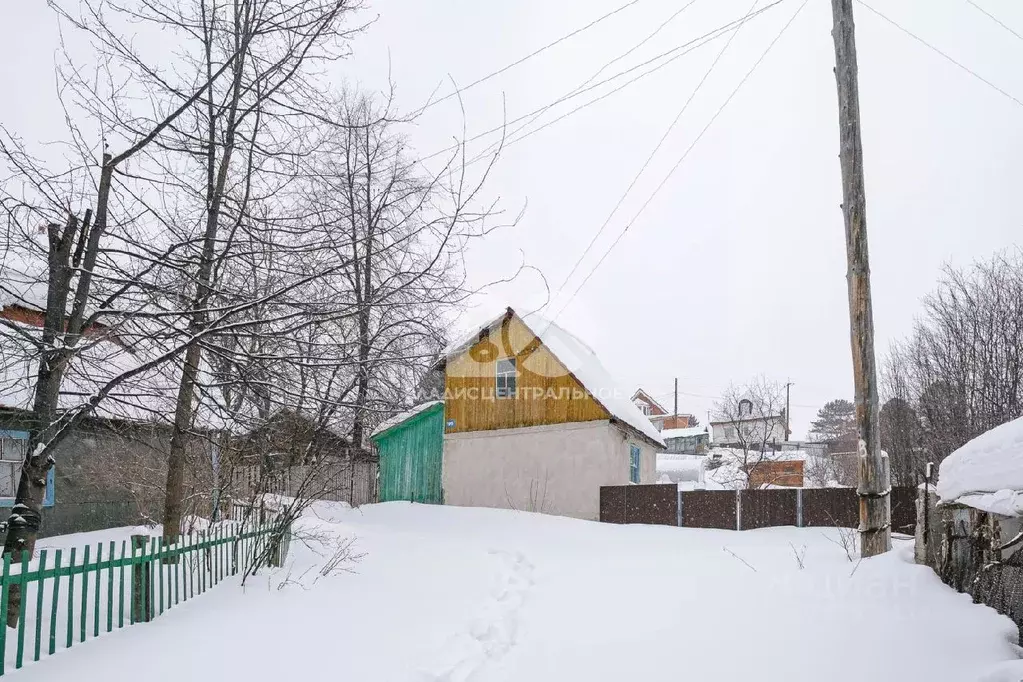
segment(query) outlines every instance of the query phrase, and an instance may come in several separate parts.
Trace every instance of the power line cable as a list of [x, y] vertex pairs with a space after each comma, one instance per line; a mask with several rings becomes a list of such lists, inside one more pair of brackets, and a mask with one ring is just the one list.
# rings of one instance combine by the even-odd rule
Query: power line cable
[[[551, 126], [583, 109], [588, 107], [616, 93], [646, 76], [666, 66], [677, 59], [719, 38], [727, 32], [738, 28], [731, 28], [707, 38], [676, 55], [672, 59], [645, 72], [609, 91], [589, 101], [584, 103], [552, 120], [513, 139], [506, 141], [498, 141], [492, 144], [465, 163], [466, 168], [490, 156], [497, 149], [503, 150]], [[527, 125], [520, 126], [517, 130], [523, 129]]]
[[740, 81], [686, 150], [675, 165], [668, 173], [647, 199], [629, 222], [575, 290], [569, 299], [552, 319], [556, 319], [569, 305], [616, 246], [661, 190], [723, 111], [763, 61], [772, 49], [788, 29], [806, 5], [809, 0], [804, 0], [800, 6], [767, 47], [751, 68]]
[[[586, 80], [579, 85], [571, 94], [575, 94], [580, 90], [588, 85], [613, 64], [629, 56], [659, 34], [664, 28], [691, 6], [695, 4], [696, 0], [691, 0], [674, 12], [650, 33], [637, 43], [623, 53], [617, 56], [603, 65]], [[547, 109], [545, 108], [536, 114], [528, 121], [511, 133], [513, 135], [535, 122]]]
[[[727, 32], [737, 30], [737, 27], [724, 30], [710, 37], [702, 36], [702, 41], [677, 54], [670, 60], [636, 76], [632, 79], [601, 95], [584, 103], [554, 119], [511, 140], [499, 140], [480, 152], [464, 164], [467, 167], [487, 158], [498, 149], [503, 150], [553, 125], [585, 108], [597, 103], [654, 72], [659, 70], [679, 58], [719, 38]], [[512, 134], [529, 125], [527, 123], [517, 129]]]
[[[582, 89], [577, 88], [563, 95], [552, 102], [532, 111], [473, 136], [462, 142], [457, 143], [421, 158], [420, 161], [425, 161], [445, 153], [459, 149], [464, 144], [498, 132], [505, 131], [508, 126], [540, 113], [544, 112], [559, 104], [613, 81], [660, 60], [665, 60], [649, 70], [616, 87], [615, 92], [664, 67], [686, 54], [735, 28], [740, 24], [771, 9], [786, 0], [776, 0], [749, 16], [735, 20], [650, 58]], [[576, 111], [584, 107], [578, 107]]]
[[[716, 400], [724, 400], [723, 396], [700, 394], [682, 391], [678, 391], [678, 395], [684, 395], [688, 397], [695, 397]], [[821, 404], [812, 405], [806, 404], [790, 403], [790, 406], [805, 409], [818, 409], [824, 405]], [[665, 393], [653, 394], [652, 397], [656, 399], [659, 398], [670, 397], [674, 395], [674, 391], [669, 391]]]
[[1023, 40], [1023, 35], [1022, 35], [1001, 21], [999, 19], [972, 0], [964, 0], [969, 4], [988, 17], [997, 24], [1020, 40]]
[[1023, 108], [1023, 101], [1022, 101], [985, 78], [949, 55], [872, 7], [861, 0], [856, 0], [858, 4], [920, 43], [941, 56], [945, 59], [971, 75], [977, 79], [1011, 100]]
[[464, 87], [456, 89], [455, 91], [436, 100], [429, 101], [417, 111], [416, 115], [435, 105], [454, 97], [527, 61], [553, 47], [593, 27], [611, 17], [640, 2], [642, 0], [632, 0], [625, 4], [607, 13], [585, 25], [567, 34], [498, 70], [476, 80]]
[[682, 106], [675, 117], [620, 197], [603, 223], [593, 237], [553, 295], [544, 306], [550, 305], [557, 297], [570, 280], [618, 211], [656, 155], [672, 132], [712, 72], [731, 44], [741, 28], [750, 17], [760, 0], [754, 0], [746, 14], [742, 23], [730, 34], [728, 39]]

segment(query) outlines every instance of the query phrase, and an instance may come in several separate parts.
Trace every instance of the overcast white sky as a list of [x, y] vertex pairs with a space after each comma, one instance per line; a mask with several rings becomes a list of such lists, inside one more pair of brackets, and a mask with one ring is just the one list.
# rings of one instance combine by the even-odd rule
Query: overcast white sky
[[[671, 408], [672, 378], [680, 377], [679, 409], [704, 417], [726, 385], [759, 374], [793, 382], [793, 435], [801, 438], [817, 408], [832, 397], [852, 397], [830, 5], [826, 0], [810, 0], [777, 44], [577, 295], [570, 296], [802, 2], [786, 0], [742, 28], [678, 124], [568, 285], [545, 311], [596, 349], [606, 367], [628, 387], [641, 385]], [[879, 358], [891, 340], [906, 334], [945, 262], [962, 265], [1020, 243], [1023, 107], [857, 5], [856, 9], [875, 321]], [[477, 285], [512, 274], [522, 261], [541, 270], [554, 294], [723, 46], [720, 39], [505, 150], [487, 186], [512, 214], [529, 201], [520, 224], [474, 245], [468, 255], [469, 276]], [[623, 0], [521, 0], [503, 3], [474, 0], [375, 0], [362, 15], [377, 20], [353, 45], [353, 57], [335, 66], [334, 79], [379, 91], [392, 78], [402, 110], [414, 110], [434, 93], [469, 84], [627, 2]], [[613, 17], [462, 95], [469, 137], [547, 104], [575, 88], [662, 24], [684, 4], [641, 0]], [[57, 38], [54, 20], [40, 3], [6, 3], [0, 14], [0, 121], [30, 141], [50, 140], [62, 132], [54, 101], [53, 56]], [[868, 0], [878, 10], [1023, 101], [1023, 41], [963, 0]], [[603, 73], [607, 77], [746, 14], [753, 0], [697, 0], [647, 43]], [[512, 283], [491, 289], [459, 324], [484, 319], [507, 304], [526, 311], [544, 304], [547, 292], [539, 276], [529, 271]], [[451, 99], [427, 110], [407, 133], [423, 154], [440, 150], [461, 134], [463, 121], [457, 100]], [[975, 0], [977, 4], [1023, 35], [1023, 4], [1012, 0]], [[607, 85], [549, 110], [538, 126], [609, 90]]]

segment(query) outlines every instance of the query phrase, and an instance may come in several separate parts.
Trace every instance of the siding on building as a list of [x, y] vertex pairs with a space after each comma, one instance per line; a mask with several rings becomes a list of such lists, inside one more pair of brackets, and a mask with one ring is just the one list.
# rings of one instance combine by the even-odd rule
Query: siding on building
[[[610, 419], [611, 415], [585, 390], [581, 384], [516, 316], [507, 316], [501, 324], [463, 353], [448, 359], [445, 374], [445, 433], [458, 433]], [[516, 358], [518, 374], [516, 396], [498, 399], [495, 394], [497, 359]]]
[[449, 433], [444, 436], [443, 479], [445, 504], [514, 509], [598, 520], [600, 486], [629, 485], [631, 447], [640, 447], [640, 483], [654, 483], [656, 479], [656, 450], [648, 441], [634, 436], [607, 420], [466, 433]]
[[759, 488], [764, 485], [795, 487], [802, 487], [804, 483], [804, 462], [800, 460], [783, 460], [779, 461], [762, 461], [755, 464], [749, 473], [750, 487]]
[[376, 444], [379, 457], [379, 498], [380, 502], [393, 501], [410, 501], [423, 503], [442, 504], [444, 500], [442, 485], [442, 470], [444, 419], [444, 405], [440, 403], [416, 414], [409, 419], [373, 436], [372, 440]]

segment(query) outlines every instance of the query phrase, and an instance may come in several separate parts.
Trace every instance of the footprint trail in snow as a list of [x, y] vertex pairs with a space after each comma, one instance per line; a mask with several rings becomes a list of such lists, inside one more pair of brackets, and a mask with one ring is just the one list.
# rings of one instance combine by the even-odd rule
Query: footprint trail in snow
[[429, 682], [470, 682], [481, 679], [481, 673], [491, 664], [499, 660], [516, 644], [519, 612], [533, 583], [533, 566], [522, 553], [499, 550], [490, 550], [490, 554], [498, 560], [499, 568], [497, 582], [480, 613], [471, 623], [467, 631], [458, 634], [444, 647], [440, 664], [426, 673], [423, 679]]

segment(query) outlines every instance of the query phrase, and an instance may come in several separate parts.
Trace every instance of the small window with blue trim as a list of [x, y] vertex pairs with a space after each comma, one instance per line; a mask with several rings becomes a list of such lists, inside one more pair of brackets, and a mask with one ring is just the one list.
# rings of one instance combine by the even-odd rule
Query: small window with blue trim
[[[22, 467], [27, 454], [29, 435], [27, 431], [20, 431], [0, 430], [0, 507], [9, 507], [13, 505], [20, 479]], [[48, 471], [46, 490], [44, 494], [43, 507], [52, 507], [54, 503], [54, 468]]]
[[641, 450], [639, 446], [635, 445], [630, 445], [630, 468], [629, 473], [631, 483], [640, 483], [640, 462]]

